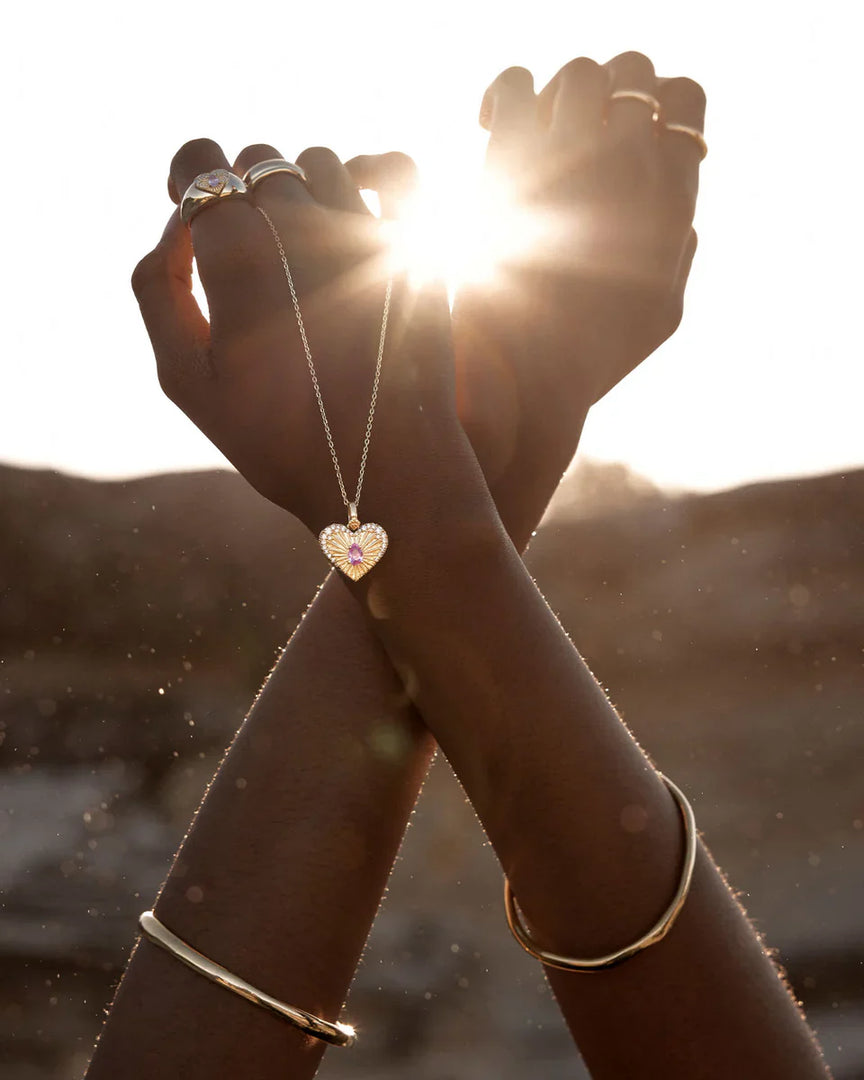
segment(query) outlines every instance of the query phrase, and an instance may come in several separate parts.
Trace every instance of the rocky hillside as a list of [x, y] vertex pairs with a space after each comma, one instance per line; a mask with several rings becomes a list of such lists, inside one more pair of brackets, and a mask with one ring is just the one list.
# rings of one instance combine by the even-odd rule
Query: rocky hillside
[[[210, 471], [103, 484], [42, 471], [0, 468], [0, 1071], [9, 1080], [66, 1080], [80, 1074], [133, 935], [135, 914], [150, 902], [204, 785], [257, 688], [324, 572], [320, 554], [301, 528], [228, 473]], [[574, 472], [535, 541], [528, 560], [538, 583], [645, 747], [690, 794], [707, 840], [787, 966], [841, 1079], [864, 1078], [864, 471], [755, 486], [704, 496], [667, 497], [621, 471], [592, 468]], [[352, 997], [351, 1013], [368, 1033], [350, 1059], [331, 1052], [321, 1075], [440, 1080], [537, 1075], [549, 1080], [577, 1075], [576, 1059], [538, 970], [508, 938], [501, 909], [499, 873], [457, 785], [440, 762], [427, 786]]]

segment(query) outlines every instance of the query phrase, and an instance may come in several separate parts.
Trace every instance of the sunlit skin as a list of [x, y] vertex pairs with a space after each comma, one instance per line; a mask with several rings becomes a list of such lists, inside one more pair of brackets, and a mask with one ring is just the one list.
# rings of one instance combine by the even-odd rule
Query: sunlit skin
[[[667, 899], [680, 849], [680, 824], [666, 791], [543, 602], [504, 531], [522, 549], [570, 459], [587, 409], [675, 328], [693, 246], [691, 225], [698, 161], [688, 144], [663, 145], [641, 109], [627, 102], [606, 115], [611, 88], [637, 87], [664, 99], [674, 120], [701, 125], [704, 98], [690, 80], [658, 81], [647, 58], [627, 53], [604, 66], [583, 60], [566, 66], [538, 98], [522, 69], [503, 73], [483, 102], [492, 170], [518, 180], [518, 199], [560, 224], [552, 243], [502, 258], [488, 282], [461, 285], [451, 321], [444, 290], [433, 286], [408, 294], [402, 281], [360, 515], [386, 525], [392, 544], [378, 568], [350, 591], [331, 575], [274, 671], [213, 784], [155, 909], [164, 922], [197, 947], [302, 1007], [333, 1018], [341, 1005], [436, 738], [462, 780], [539, 941], [562, 952], [598, 953], [638, 936]], [[335, 483], [273, 248], [254, 208], [237, 200], [196, 218], [191, 235], [213, 318], [208, 328], [189, 291], [192, 251], [187, 234], [172, 221], [159, 248], [136, 271], [135, 287], [166, 390], [259, 490], [317, 530], [338, 511]], [[692, 891], [674, 932], [642, 958], [601, 977], [549, 975], [561, 1008], [594, 1076], [811, 1078], [826, 1075], [817, 1049], [784, 986], [702, 848]], [[409, 197], [414, 171], [402, 155], [355, 159], [348, 172], [329, 151], [300, 154], [311, 185], [274, 177], [260, 197], [287, 238], [338, 446], [358, 448], [388, 251], [357, 193], [357, 185], [378, 189], [385, 209]], [[144, 947], [132, 963], [88, 1075], [137, 1079], [172, 1068], [191, 1080], [219, 1075], [312, 1077], [322, 1049]], [[175, 196], [200, 172], [227, 164], [218, 145], [202, 140], [182, 147], [171, 166]], [[620, 829], [621, 805], [643, 807], [647, 826], [637, 834]], [[260, 144], [241, 153], [235, 172], [278, 151]], [[375, 753], [385, 721], [402, 755]], [[193, 878], [204, 897], [192, 910], [186, 893]]]

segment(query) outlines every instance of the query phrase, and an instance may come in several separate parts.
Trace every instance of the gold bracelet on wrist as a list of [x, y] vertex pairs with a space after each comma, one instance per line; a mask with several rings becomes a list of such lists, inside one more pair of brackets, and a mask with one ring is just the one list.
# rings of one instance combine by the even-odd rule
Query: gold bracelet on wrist
[[525, 927], [508, 879], [504, 878], [505, 909], [509, 927], [516, 940], [527, 952], [547, 966], [566, 971], [585, 972], [595, 972], [613, 967], [663, 939], [672, 927], [684, 904], [691, 884], [697, 849], [697, 833], [694, 814], [688, 801], [681, 790], [670, 780], [661, 774], [663, 780], [678, 804], [685, 830], [685, 854], [679, 884], [672, 901], [662, 916], [646, 934], [630, 945], [604, 956], [586, 959], [564, 956], [541, 949], [533, 943]]
[[336, 1022], [329, 1022], [303, 1010], [286, 1004], [259, 990], [195, 950], [165, 927], [156, 917], [152, 911], [144, 911], [139, 918], [140, 927], [148, 939], [203, 976], [223, 987], [272, 1012], [310, 1036], [338, 1046], [351, 1046], [355, 1040], [355, 1031], [351, 1026]]

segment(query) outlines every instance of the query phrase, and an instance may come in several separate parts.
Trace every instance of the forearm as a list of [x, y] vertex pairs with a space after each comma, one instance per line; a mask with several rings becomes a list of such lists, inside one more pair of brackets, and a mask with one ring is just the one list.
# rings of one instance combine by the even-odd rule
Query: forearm
[[[335, 1019], [346, 996], [435, 745], [344, 582], [334, 572], [324, 584], [273, 671], [211, 785], [157, 902], [156, 915], [174, 932], [205, 954], [274, 996], [329, 1019]], [[131, 1080], [176, 1063], [189, 1080], [208, 1078], [241, 1055], [244, 1076], [265, 1079], [288, 1072], [298, 1080], [314, 1075], [324, 1048], [263, 1011], [209, 983], [147, 942], [133, 955], [87, 1077], [94, 1080], [122, 1073]], [[526, 544], [567, 461], [546, 459], [545, 467], [535, 460], [535, 484], [527, 491], [502, 476], [499, 486], [516, 542]], [[578, 441], [581, 422], [571, 431], [571, 450]], [[205, 1042], [199, 1035], [204, 1024], [214, 1032]]]
[[[341, 581], [327, 582], [296, 632], [234, 742], [179, 853], [155, 909], [158, 918], [195, 948], [279, 999], [331, 1020], [338, 1016], [379, 902], [434, 745], [406, 701], [403, 688], [373, 636], [357, 631], [358, 612]], [[88, 1074], [89, 1080], [146, 1078], [167, 1071], [191, 1080], [233, 1075], [252, 1080], [313, 1077], [324, 1047], [263, 1010], [210, 983], [146, 941], [132, 958]]]
[[[488, 508], [479, 510], [469, 529], [439, 533], [435, 560], [424, 559], [394, 534], [389, 564], [368, 587], [367, 599], [380, 617], [370, 620], [399, 670], [408, 671], [418, 707], [462, 781], [488, 833], [539, 944], [563, 954], [598, 956], [639, 938], [663, 912], [676, 888], [683, 852], [682, 823], [669, 793], [558, 625]], [[664, 941], [609, 973], [587, 976], [553, 973], [551, 979], [581, 1050], [597, 1077], [653, 1074], [674, 1077], [812, 1077], [825, 1075], [820, 1055], [790, 996], [704, 850], [700, 850], [694, 884], [680, 919]]]

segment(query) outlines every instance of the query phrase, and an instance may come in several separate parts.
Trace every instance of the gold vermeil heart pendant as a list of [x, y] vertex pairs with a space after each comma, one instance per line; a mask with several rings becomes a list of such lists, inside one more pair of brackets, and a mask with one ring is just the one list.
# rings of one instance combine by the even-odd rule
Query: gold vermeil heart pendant
[[319, 534], [319, 543], [324, 553], [337, 569], [354, 581], [358, 580], [380, 561], [388, 546], [388, 538], [384, 528], [373, 523], [366, 523], [353, 530], [342, 524], [330, 524]]

